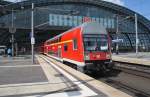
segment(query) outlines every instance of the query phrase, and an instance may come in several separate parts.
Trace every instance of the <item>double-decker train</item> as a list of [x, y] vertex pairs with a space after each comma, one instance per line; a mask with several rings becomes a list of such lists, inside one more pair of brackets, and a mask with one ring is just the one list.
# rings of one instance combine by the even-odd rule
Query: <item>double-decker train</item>
[[105, 28], [100, 24], [96, 22], [86, 22], [79, 26], [69, 30], [61, 34], [56, 36], [53, 38], [46, 41], [43, 48], [44, 50], [44, 54], [45, 54], [55, 59], [59, 60], [63, 62], [68, 62], [72, 64], [78, 70], [83, 72], [90, 71], [105, 71], [110, 70], [111, 66], [112, 68], [111, 51], [111, 40]]

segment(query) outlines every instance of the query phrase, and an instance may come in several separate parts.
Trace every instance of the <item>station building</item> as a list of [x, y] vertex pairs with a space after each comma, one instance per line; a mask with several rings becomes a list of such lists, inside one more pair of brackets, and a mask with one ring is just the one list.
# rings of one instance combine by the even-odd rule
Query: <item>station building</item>
[[[77, 26], [87, 21], [95, 21], [100, 23], [106, 28], [110, 35], [113, 40], [115, 40], [118, 34], [119, 39], [123, 40], [123, 41], [119, 43], [119, 50], [124, 52], [127, 51], [135, 51], [136, 44], [135, 23], [135, 14], [137, 14], [138, 22], [138, 36], [139, 42], [138, 46], [140, 51], [150, 51], [150, 21], [143, 16], [127, 8], [108, 2], [100, 0], [28, 0], [26, 1], [19, 2], [17, 3], [13, 3], [9, 2], [1, 3], [0, 26], [0, 45], [11, 44], [11, 35], [9, 32], [12, 26], [16, 29], [15, 37], [15, 41], [18, 45], [18, 47], [22, 47], [23, 46], [27, 48], [30, 48], [31, 17], [31, 3], [34, 3], [34, 25], [36, 42], [36, 46], [48, 39], [69, 29]], [[117, 31], [117, 27], [118, 29], [118, 33], [116, 33]]]

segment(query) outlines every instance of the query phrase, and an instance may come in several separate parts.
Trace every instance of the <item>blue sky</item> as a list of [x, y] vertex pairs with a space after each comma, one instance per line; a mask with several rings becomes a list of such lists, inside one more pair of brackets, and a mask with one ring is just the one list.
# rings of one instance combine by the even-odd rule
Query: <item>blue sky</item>
[[112, 2], [118, 4], [122, 6], [124, 6], [128, 8], [141, 14], [150, 20], [150, 0], [103, 0], [106, 1]]
[[[103, 0], [106, 1], [112, 2], [118, 4], [122, 6], [124, 6], [128, 8], [141, 14], [146, 17], [150, 20], [150, 0]], [[22, 1], [24, 0], [6, 0], [8, 1], [17, 2]]]
[[125, 6], [141, 14], [146, 17], [150, 20], [150, 0], [124, 0], [124, 6]]

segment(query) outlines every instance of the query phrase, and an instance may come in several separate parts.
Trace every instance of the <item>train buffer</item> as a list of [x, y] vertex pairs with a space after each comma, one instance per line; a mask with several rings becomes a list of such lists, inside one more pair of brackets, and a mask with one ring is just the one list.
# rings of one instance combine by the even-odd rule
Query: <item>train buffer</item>
[[143, 66], [145, 66], [149, 67], [150, 65], [150, 53], [148, 52], [139, 52], [138, 54], [134, 53], [120, 53], [119, 55], [113, 54], [112, 56], [112, 60], [118, 62], [127, 63], [131, 64], [129, 63]]
[[131, 97], [131, 96], [106, 84], [88, 76], [88, 75], [82, 73], [55, 60], [43, 55], [36, 55], [35, 64], [32, 64], [31, 60], [31, 56], [25, 56], [13, 58], [6, 58], [0, 57], [0, 96], [17, 97]]

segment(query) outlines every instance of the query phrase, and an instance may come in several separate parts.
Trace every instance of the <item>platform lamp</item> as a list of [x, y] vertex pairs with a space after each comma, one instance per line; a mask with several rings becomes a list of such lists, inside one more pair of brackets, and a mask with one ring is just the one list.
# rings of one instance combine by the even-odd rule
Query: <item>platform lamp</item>
[[[119, 36], [119, 18], [117, 14], [116, 19], [116, 24], [117, 22], [116, 27], [116, 38], [118, 42]], [[119, 52], [119, 44], [120, 43], [116, 42], [116, 53], [118, 56]]]
[[32, 3], [31, 16], [31, 46], [32, 60], [32, 64], [36, 63], [35, 62], [34, 57], [34, 46], [35, 42], [34, 33], [34, 3]]
[[9, 33], [10, 31], [12, 38], [11, 36], [12, 49], [12, 57], [14, 57], [14, 35], [16, 31], [16, 28], [14, 26], [14, 10], [12, 8], [12, 12], [11, 23], [11, 27], [9, 27]]
[[134, 14], [135, 22], [135, 28], [136, 40], [136, 55], [138, 55], [138, 46], [139, 42], [138, 35], [138, 17], [136, 13]]

